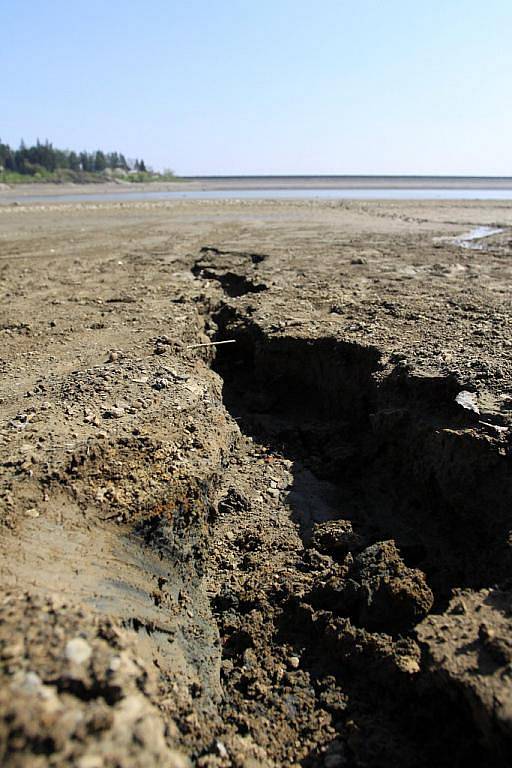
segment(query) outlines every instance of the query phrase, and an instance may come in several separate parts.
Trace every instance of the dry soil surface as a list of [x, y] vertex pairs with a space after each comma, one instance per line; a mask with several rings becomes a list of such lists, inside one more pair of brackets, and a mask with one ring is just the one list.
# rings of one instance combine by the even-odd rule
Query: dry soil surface
[[[512, 743], [511, 306], [512, 204], [487, 202], [246, 202], [235, 200], [8, 205], [0, 206], [1, 353], [0, 424], [0, 577], [0, 764], [6, 768], [145, 768], [293, 766], [419, 767], [509, 765]], [[470, 244], [459, 237], [483, 224], [502, 230]]]

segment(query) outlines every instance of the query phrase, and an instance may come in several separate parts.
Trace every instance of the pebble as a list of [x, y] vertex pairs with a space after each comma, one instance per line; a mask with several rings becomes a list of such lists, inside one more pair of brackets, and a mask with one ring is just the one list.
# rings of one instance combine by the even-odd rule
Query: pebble
[[40, 516], [40, 512], [35, 508], [32, 508], [25, 510], [25, 516], [33, 518], [37, 518]]
[[22, 682], [19, 686], [19, 690], [29, 694], [34, 694], [39, 692], [42, 687], [42, 681], [38, 674], [29, 670], [25, 675]]
[[280, 495], [280, 493], [278, 489], [276, 488], [270, 488], [266, 490], [268, 494], [269, 495], [275, 499], [279, 499]]
[[121, 665], [121, 657], [119, 656], [114, 656], [111, 660], [109, 664], [109, 671], [114, 672], [118, 671], [120, 669]]
[[168, 387], [169, 385], [169, 380], [163, 377], [157, 377], [152, 385], [152, 388], [159, 391], [164, 389]]
[[477, 403], [477, 399], [475, 394], [464, 390], [457, 395], [455, 399], [456, 403], [462, 407], [467, 410], [472, 411], [476, 414], [480, 413]]
[[103, 418], [111, 419], [114, 418], [121, 418], [125, 412], [124, 408], [113, 406], [113, 408], [107, 409], [103, 412]]
[[77, 768], [103, 768], [104, 764], [103, 758], [98, 755], [86, 755], [81, 757], [77, 763]]
[[228, 751], [222, 741], [218, 740], [215, 743], [218, 754], [223, 758], [227, 758], [228, 756]]
[[80, 637], [76, 637], [66, 643], [65, 654], [66, 658], [73, 663], [81, 664], [87, 661], [92, 656], [92, 648], [86, 640]]
[[400, 658], [398, 665], [401, 670], [409, 674], [417, 674], [420, 670], [420, 665], [417, 659], [412, 657], [406, 656]]
[[100, 426], [101, 422], [98, 416], [97, 415], [91, 414], [92, 415], [88, 415], [84, 418], [84, 422], [87, 423], [91, 424], [94, 426]]
[[289, 666], [293, 669], [298, 669], [298, 668], [300, 664], [300, 658], [297, 656], [290, 656], [288, 660]]

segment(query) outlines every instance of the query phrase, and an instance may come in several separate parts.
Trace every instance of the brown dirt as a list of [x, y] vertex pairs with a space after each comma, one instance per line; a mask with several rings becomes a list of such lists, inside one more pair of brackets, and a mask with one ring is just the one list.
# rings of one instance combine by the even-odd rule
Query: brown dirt
[[[509, 203], [181, 201], [177, 202], [0, 206], [1, 351], [0, 498], [3, 597], [0, 606], [0, 763], [8, 768], [185, 766], [506, 766], [512, 745], [512, 603], [510, 426], [512, 419], [511, 320], [512, 207]], [[462, 248], [450, 239], [485, 223], [505, 228], [477, 250]]]

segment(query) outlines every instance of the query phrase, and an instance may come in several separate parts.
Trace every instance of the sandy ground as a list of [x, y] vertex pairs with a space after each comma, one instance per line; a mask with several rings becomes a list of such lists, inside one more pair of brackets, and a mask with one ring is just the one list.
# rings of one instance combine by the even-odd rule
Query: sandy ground
[[[0, 205], [1, 318], [0, 527], [2, 598], [0, 613], [0, 764], [10, 767], [74, 766], [78, 768], [175, 766], [399, 766], [508, 765], [512, 717], [510, 424], [512, 420], [511, 309], [512, 204], [503, 202], [272, 202], [188, 201]], [[503, 230], [467, 248], [455, 239], [482, 224]]]

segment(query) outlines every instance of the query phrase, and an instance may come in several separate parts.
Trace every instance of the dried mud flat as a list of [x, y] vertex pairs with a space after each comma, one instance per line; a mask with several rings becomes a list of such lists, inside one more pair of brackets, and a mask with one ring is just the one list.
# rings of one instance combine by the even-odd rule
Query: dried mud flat
[[[505, 203], [188, 201], [153, 203], [0, 206], [1, 465], [0, 765], [11, 767], [139, 768], [196, 766], [506, 766], [512, 753], [512, 483], [509, 427], [512, 420], [511, 309], [512, 205]], [[464, 249], [458, 237], [483, 224], [503, 230]]]

